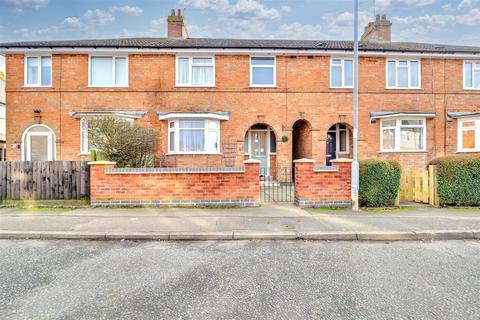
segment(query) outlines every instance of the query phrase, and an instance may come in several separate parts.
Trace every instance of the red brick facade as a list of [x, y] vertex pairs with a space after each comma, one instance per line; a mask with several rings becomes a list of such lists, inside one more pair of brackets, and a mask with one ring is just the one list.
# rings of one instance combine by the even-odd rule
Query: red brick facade
[[[52, 88], [24, 87], [24, 54], [10, 52], [6, 57], [7, 79], [7, 160], [21, 160], [22, 135], [25, 129], [38, 121], [52, 129], [55, 135], [55, 160], [80, 160], [80, 120], [70, 116], [69, 111], [118, 110], [147, 111], [146, 115], [135, 122], [158, 129], [159, 135], [158, 163], [167, 166], [209, 166], [242, 165], [244, 158], [244, 139], [246, 131], [254, 124], [267, 124], [274, 131], [277, 142], [275, 161], [277, 165], [292, 166], [292, 127], [296, 121], [303, 119], [309, 123], [312, 132], [306, 136], [311, 140], [311, 157], [318, 164], [325, 164], [327, 131], [335, 123], [352, 124], [352, 89], [330, 89], [330, 55], [278, 55], [276, 59], [276, 88], [250, 88], [250, 56], [246, 54], [215, 54], [215, 88], [181, 88], [175, 86], [175, 54], [128, 54], [128, 88], [93, 88], [88, 86], [88, 53], [53, 53], [52, 58]], [[378, 158], [399, 160], [405, 170], [422, 168], [434, 157], [457, 153], [457, 121], [448, 122], [445, 115], [452, 111], [480, 111], [480, 91], [463, 89], [463, 59], [417, 56], [421, 61], [421, 90], [386, 89], [385, 77], [386, 58], [383, 53], [377, 55], [361, 56], [359, 64], [360, 99], [359, 104], [359, 159]], [[230, 111], [230, 120], [221, 122], [221, 143], [219, 155], [167, 155], [167, 122], [159, 120], [156, 114], [159, 111]], [[396, 152], [386, 153], [380, 151], [380, 121], [371, 122], [370, 111], [432, 111], [436, 117], [426, 120], [426, 152]], [[33, 109], [41, 109], [41, 119], [35, 119]]]
[[332, 161], [332, 166], [328, 167], [315, 167], [315, 161], [308, 159], [295, 160], [295, 203], [302, 207], [337, 207], [342, 206], [349, 207], [351, 204], [351, 175], [352, 161], [349, 159], [340, 159]]
[[[113, 169], [114, 162], [90, 162], [90, 196], [92, 205], [139, 205], [184, 206], [259, 206], [259, 163], [253, 160], [246, 160], [243, 168], [237, 168], [231, 171], [220, 170], [212, 172], [191, 172], [178, 170], [169, 172], [165, 169]], [[107, 172], [111, 169], [115, 172]], [[142, 174], [139, 170], [144, 170]]]

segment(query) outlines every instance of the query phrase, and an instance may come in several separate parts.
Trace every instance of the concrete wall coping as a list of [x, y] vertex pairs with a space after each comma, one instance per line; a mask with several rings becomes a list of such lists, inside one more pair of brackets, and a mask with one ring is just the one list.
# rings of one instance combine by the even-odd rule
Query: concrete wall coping
[[261, 162], [260, 160], [254, 159], [246, 159], [248, 160], [244, 160], [243, 163], [246, 164], [260, 164]]
[[91, 161], [87, 163], [90, 165], [115, 165], [116, 163], [117, 162], [107, 161]]
[[314, 168], [314, 172], [338, 172], [338, 167], [336, 166], [315, 166]]
[[330, 161], [332, 162], [338, 162], [349, 163], [353, 162], [353, 160], [348, 158], [340, 158], [336, 159]]
[[306, 158], [302, 159], [293, 160], [294, 163], [315, 163], [316, 161], [312, 159], [304, 159]]

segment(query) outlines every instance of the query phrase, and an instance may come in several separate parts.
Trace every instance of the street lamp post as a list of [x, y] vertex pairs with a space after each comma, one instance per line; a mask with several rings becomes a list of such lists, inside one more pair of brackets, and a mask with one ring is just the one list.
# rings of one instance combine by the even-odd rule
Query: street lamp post
[[354, 97], [353, 116], [353, 151], [352, 174], [352, 185], [351, 192], [352, 204], [352, 208], [355, 212], [359, 210], [358, 196], [359, 192], [359, 174], [358, 151], [358, 0], [354, 0], [354, 88], [353, 93]]

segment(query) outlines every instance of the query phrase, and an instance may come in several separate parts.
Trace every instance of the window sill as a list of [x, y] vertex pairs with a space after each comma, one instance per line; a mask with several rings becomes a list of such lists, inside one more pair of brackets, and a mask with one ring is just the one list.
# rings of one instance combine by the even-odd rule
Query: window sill
[[96, 86], [88, 85], [87, 88], [102, 89], [102, 88], [105, 89], [111, 89], [124, 88], [128, 88], [128, 85], [122, 86]]
[[175, 85], [175, 88], [216, 88], [216, 85]]
[[353, 90], [353, 86], [343, 87], [336, 87], [330, 86], [330, 89], [333, 90]]
[[421, 87], [417, 88], [405, 88], [389, 87], [385, 87], [386, 90], [413, 90], [418, 91], [423, 89]]
[[53, 86], [51, 85], [23, 85], [22, 88], [53, 88]]
[[166, 154], [167, 156], [180, 155], [222, 155], [222, 153], [218, 152], [214, 153], [216, 152], [170, 152]]
[[463, 90], [466, 91], [480, 91], [480, 88], [465, 88], [464, 86]]
[[475, 149], [477, 150], [473, 149], [475, 150], [457, 150], [457, 153], [480, 153], [480, 149]]
[[278, 88], [278, 86], [276, 85], [249, 85], [248, 89], [249, 88], [268, 88], [266, 89], [271, 88]]
[[395, 150], [391, 151], [387, 150], [380, 150], [379, 153], [427, 153], [427, 151], [425, 150], [410, 150], [406, 151], [402, 150]]

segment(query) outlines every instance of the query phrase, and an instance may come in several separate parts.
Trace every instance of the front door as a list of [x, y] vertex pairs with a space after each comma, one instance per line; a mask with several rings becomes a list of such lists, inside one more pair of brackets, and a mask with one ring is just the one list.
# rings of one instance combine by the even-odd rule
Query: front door
[[52, 138], [51, 134], [47, 133], [40, 133], [34, 132], [36, 133], [29, 133], [27, 136], [27, 152], [26, 161], [53, 161]]
[[268, 136], [268, 130], [251, 130], [251, 158], [261, 161], [260, 167], [260, 171], [261, 175], [269, 175], [269, 162], [268, 141], [269, 143]]
[[331, 165], [331, 161], [335, 159], [336, 159], [336, 133], [334, 132], [328, 132], [327, 134], [326, 159], [326, 163], [327, 165]]

